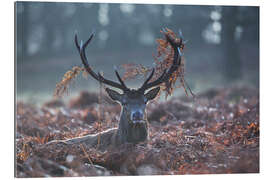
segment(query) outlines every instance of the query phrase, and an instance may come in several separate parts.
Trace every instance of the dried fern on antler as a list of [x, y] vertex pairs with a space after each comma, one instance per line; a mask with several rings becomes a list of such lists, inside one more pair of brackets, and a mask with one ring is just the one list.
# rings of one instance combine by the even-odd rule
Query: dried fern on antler
[[[171, 49], [170, 43], [166, 40], [168, 39], [157, 39], [156, 41], [158, 45], [157, 48], [157, 55], [153, 55], [154, 59], [155, 69], [155, 74], [152, 80], [153, 81], [159, 77], [164, 71], [166, 69], [172, 65], [173, 63], [174, 55], [174, 51], [172, 47]], [[183, 87], [187, 96], [188, 96], [188, 93], [187, 88], [192, 96], [194, 96], [193, 92], [191, 90], [186, 82], [184, 78], [185, 68], [185, 62], [183, 56], [181, 56], [181, 64], [177, 70], [173, 73], [168, 82], [162, 84], [161, 86], [161, 90], [166, 93], [166, 97], [172, 94], [175, 88], [178, 88]], [[139, 65], [135, 64], [123, 64], [122, 66], [125, 70], [124, 74], [124, 78], [127, 79], [133, 79], [137, 77], [139, 75], [144, 75], [145, 78], [147, 74], [147, 73], [151, 71], [151, 68], [148, 68], [140, 64]], [[163, 30], [160, 32], [166, 34], [171, 37], [178, 43], [183, 40], [182, 34], [181, 31], [179, 32], [180, 38], [177, 38], [177, 37], [173, 31], [167, 28]], [[183, 51], [184, 47], [184, 42], [180, 48], [181, 51]], [[176, 86], [177, 79], [179, 79], [180, 85]]]

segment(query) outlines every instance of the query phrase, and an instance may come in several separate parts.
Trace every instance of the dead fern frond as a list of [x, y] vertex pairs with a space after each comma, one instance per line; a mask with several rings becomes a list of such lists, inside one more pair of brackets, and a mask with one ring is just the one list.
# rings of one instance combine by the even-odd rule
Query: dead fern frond
[[139, 75], [143, 75], [145, 78], [147, 74], [150, 70], [151, 72], [151, 69], [146, 67], [141, 64], [138, 64], [130, 63], [128, 64], [122, 64], [122, 68], [125, 70], [123, 78], [123, 80], [133, 79], [137, 77]]
[[17, 159], [18, 159], [23, 162], [25, 162], [28, 158], [29, 157], [31, 152], [30, 153], [30, 148], [28, 144], [26, 143], [24, 143], [22, 149], [18, 154], [17, 152]]
[[56, 87], [54, 91], [54, 97], [60, 97], [64, 95], [64, 94], [68, 92], [68, 88], [70, 83], [82, 72], [83, 72], [83, 76], [85, 77], [87, 76], [87, 72], [86, 74], [85, 69], [77, 66], [74, 66], [73, 68], [65, 73], [62, 79], [59, 83], [56, 84]]
[[[157, 79], [164, 71], [164, 70], [169, 68], [173, 63], [174, 51], [171, 47], [169, 43], [166, 39], [158, 39], [156, 40], [157, 44], [157, 55], [153, 55], [155, 67], [155, 72], [154, 76], [151, 81], [153, 81]], [[185, 60], [182, 56], [181, 63], [179, 67], [171, 76], [169, 80], [161, 85], [161, 92], [165, 92], [165, 96], [166, 98], [173, 93], [176, 88], [181, 88], [182, 86], [184, 90], [186, 95], [188, 96], [188, 92], [186, 88], [188, 88], [189, 92], [193, 97], [194, 95], [186, 82], [184, 78], [185, 70]], [[125, 69], [124, 75], [124, 79], [133, 79], [137, 77], [139, 75], [144, 75], [145, 78], [147, 74], [147, 73], [151, 71], [151, 68], [145, 67], [143, 65], [139, 64], [124, 64], [121, 66]], [[166, 34], [173, 38], [176, 42], [180, 42], [182, 40], [181, 39], [177, 37], [173, 31], [167, 28], [166, 27], [166, 32], [162, 31], [160, 32]], [[177, 79], [179, 79], [180, 85], [176, 86]], [[184, 48], [183, 44], [180, 48], [182, 52]]]

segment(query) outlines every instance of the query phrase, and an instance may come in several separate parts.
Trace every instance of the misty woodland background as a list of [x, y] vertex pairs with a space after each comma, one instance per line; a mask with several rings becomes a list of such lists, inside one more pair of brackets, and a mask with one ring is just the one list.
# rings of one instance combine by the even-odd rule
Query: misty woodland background
[[[70, 3], [17, 2], [15, 6], [16, 14], [16, 69], [17, 74], [16, 131], [16, 177], [44, 177], [117, 175], [192, 174], [242, 173], [260, 173], [259, 160], [260, 125], [259, 104], [259, 7], [252, 7], [160, 5]], [[45, 143], [55, 140], [72, 138], [100, 132], [118, 125], [121, 108], [119, 104], [111, 101], [99, 84], [91, 78], [86, 79], [79, 75], [69, 89], [69, 94], [59, 99], [52, 99], [56, 84], [61, 80], [63, 75], [74, 66], [82, 66], [74, 41], [75, 31], [80, 39], [86, 40], [94, 30], [95, 37], [87, 49], [87, 54], [90, 66], [96, 71], [102, 71], [105, 77], [115, 80], [113, 65], [117, 67], [123, 75], [124, 70], [121, 65], [129, 63], [142, 64], [147, 67], [153, 67], [153, 57], [157, 52], [156, 39], [162, 38], [161, 27], [167, 27], [176, 33], [180, 27], [187, 42], [184, 50], [185, 66], [185, 78], [197, 98], [186, 97], [183, 88], [176, 89], [173, 94], [174, 98], [156, 100], [149, 103], [147, 107], [149, 126], [149, 141], [135, 145], [124, 145], [116, 149], [99, 150], [95, 148], [86, 148], [82, 145], [72, 147], [62, 144], [49, 146]], [[136, 88], [142, 83], [143, 77], [125, 82], [130, 87]]]
[[[140, 63], [146, 66], [153, 66], [153, 54], [156, 54], [156, 39], [162, 37], [160, 31], [162, 27], [167, 27], [176, 32], [180, 28], [188, 42], [185, 49], [186, 69], [186, 78], [195, 93], [212, 87], [227, 87], [230, 83], [247, 84], [258, 88], [259, 82], [259, 9], [255, 7], [188, 6], [182, 5], [152, 5], [118, 4], [76, 3], [57, 3], [17, 2], [16, 7], [17, 43], [17, 98], [37, 103], [51, 97], [56, 83], [60, 81], [64, 73], [75, 65], [82, 65], [77, 51], [74, 44], [74, 33], [78, 33], [79, 39], [86, 40], [93, 31], [96, 35], [87, 50], [90, 63], [96, 71], [102, 71], [106, 77], [115, 78], [113, 74], [113, 66], [119, 66], [126, 63]], [[75, 93], [82, 90], [88, 90], [95, 91], [98, 84], [90, 78], [86, 80], [79, 77], [75, 85], [71, 87], [70, 93]], [[128, 82], [128, 85], [135, 88], [141, 80]]]

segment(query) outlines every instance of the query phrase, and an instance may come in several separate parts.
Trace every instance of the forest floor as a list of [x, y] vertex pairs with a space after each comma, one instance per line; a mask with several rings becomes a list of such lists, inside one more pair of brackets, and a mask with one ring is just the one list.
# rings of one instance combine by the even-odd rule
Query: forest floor
[[121, 109], [120, 105], [110, 101], [106, 96], [102, 97], [102, 102], [99, 106], [99, 95], [94, 93], [82, 92], [79, 97], [72, 98], [67, 104], [59, 100], [47, 102], [41, 107], [22, 102], [17, 102], [16, 127], [16, 177], [50, 177], [67, 176], [138, 175], [208, 174], [231, 173], [259, 173], [259, 93], [256, 89], [245, 87], [232, 87], [221, 89], [211, 89], [200, 94], [195, 99], [184, 97], [177, 97], [167, 101], [154, 101], [148, 104], [147, 108], [149, 124], [149, 138], [147, 142], [134, 145], [127, 144], [117, 148], [101, 151], [94, 148], [87, 148], [82, 145], [72, 148], [65, 146], [44, 146], [47, 142], [57, 139], [66, 139], [95, 133], [117, 126]]

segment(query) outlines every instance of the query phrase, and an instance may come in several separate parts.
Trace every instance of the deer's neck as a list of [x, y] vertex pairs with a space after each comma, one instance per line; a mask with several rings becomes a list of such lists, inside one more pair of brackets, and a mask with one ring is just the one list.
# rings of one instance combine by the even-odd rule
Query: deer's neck
[[118, 138], [121, 143], [127, 143], [125, 142], [132, 143], [137, 143], [142, 142], [146, 140], [148, 136], [148, 124], [146, 120], [146, 123], [138, 124], [133, 124], [130, 119], [130, 116], [125, 109], [122, 108], [122, 110], [119, 124], [117, 134]]

